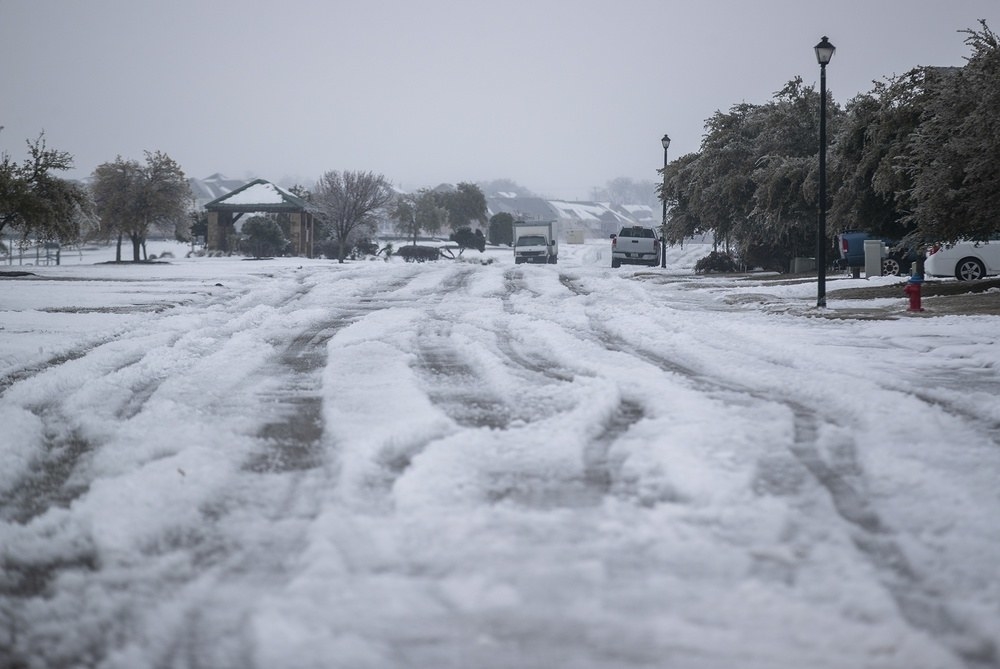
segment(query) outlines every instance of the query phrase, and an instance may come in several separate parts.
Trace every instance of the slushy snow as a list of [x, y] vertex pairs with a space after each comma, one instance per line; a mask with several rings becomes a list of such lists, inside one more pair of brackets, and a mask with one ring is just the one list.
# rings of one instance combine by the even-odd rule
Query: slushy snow
[[5, 280], [0, 306], [0, 665], [35, 667], [598, 668], [947, 668], [1000, 666], [1000, 494], [1000, 371], [996, 316], [910, 316], [904, 299], [871, 301], [881, 319], [829, 318], [849, 308], [836, 289], [889, 281], [830, 278], [828, 310], [814, 310], [815, 282], [694, 275], [692, 266], [711, 249], [697, 244], [669, 250], [668, 268], [611, 268], [607, 242], [562, 246], [559, 265], [515, 267], [509, 248], [436, 263], [184, 257], [183, 248], [165, 265], [104, 265], [94, 253], [64, 253], [62, 266], [30, 267], [36, 276]]

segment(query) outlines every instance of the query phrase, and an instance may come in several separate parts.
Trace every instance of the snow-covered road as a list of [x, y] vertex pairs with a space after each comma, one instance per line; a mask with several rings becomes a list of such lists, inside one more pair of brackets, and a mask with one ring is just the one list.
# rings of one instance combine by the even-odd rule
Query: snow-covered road
[[68, 265], [4, 283], [0, 315], [0, 667], [426, 668], [1000, 667], [1000, 353], [995, 316], [867, 320], [822, 318], [807, 307], [816, 285], [695, 277], [690, 266], [705, 249], [674, 249], [669, 269], [610, 269], [603, 245], [569, 248], [558, 266], [515, 266], [504, 253], [491, 262], [390, 263], [199, 258], [143, 267]]

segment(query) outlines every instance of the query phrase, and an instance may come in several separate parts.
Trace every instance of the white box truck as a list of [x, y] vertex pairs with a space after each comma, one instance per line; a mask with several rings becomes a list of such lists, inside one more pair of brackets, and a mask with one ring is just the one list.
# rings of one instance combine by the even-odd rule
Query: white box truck
[[556, 264], [558, 257], [558, 226], [556, 221], [548, 222], [522, 222], [514, 224], [514, 254], [515, 264], [526, 263], [539, 263]]

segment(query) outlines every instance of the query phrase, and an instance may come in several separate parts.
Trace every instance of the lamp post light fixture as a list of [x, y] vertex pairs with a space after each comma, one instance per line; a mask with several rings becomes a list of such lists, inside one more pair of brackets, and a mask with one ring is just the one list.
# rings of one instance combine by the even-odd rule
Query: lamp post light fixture
[[663, 177], [664, 181], [663, 188], [663, 192], [661, 192], [662, 206], [661, 236], [660, 241], [660, 268], [666, 268], [665, 251], [666, 215], [666, 170], [668, 162], [668, 149], [671, 141], [668, 135], [665, 133], [661, 140], [664, 151], [664, 170]]
[[823, 36], [821, 42], [814, 47], [816, 56], [821, 69], [820, 84], [820, 116], [819, 139], [819, 211], [817, 235], [817, 247], [816, 258], [818, 273], [817, 298], [817, 308], [826, 308], [826, 289], [825, 285], [826, 275], [826, 209], [827, 205], [826, 168], [826, 67], [835, 52], [835, 47], [829, 42], [827, 37]]

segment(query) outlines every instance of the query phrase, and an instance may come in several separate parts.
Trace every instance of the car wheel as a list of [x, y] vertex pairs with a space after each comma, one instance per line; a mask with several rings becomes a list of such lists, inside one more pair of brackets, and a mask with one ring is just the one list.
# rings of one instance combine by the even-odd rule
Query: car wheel
[[882, 274], [885, 275], [899, 276], [901, 273], [901, 263], [896, 258], [885, 258], [882, 262]]
[[969, 257], [961, 260], [957, 263], [956, 268], [955, 275], [958, 280], [964, 281], [977, 280], [982, 278], [985, 274], [985, 266], [976, 258]]
[[611, 266], [613, 268], [619, 268], [621, 264], [619, 259], [612, 259]]

